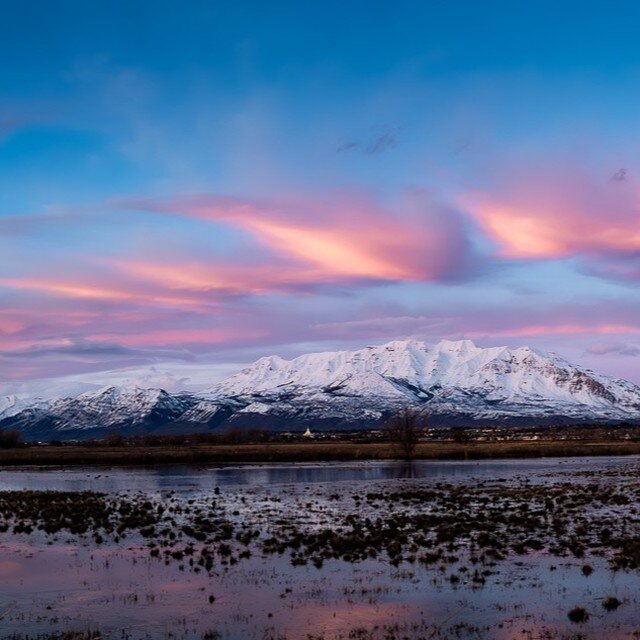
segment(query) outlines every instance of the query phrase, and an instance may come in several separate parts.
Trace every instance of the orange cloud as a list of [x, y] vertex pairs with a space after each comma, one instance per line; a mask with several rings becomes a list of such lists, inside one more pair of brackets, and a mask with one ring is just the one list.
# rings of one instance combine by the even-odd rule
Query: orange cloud
[[59, 279], [22, 277], [23, 278], [0, 278], [0, 286], [14, 289], [34, 291], [54, 296], [93, 300], [118, 301], [140, 301], [171, 305], [183, 305], [192, 306], [200, 301], [191, 298], [172, 295], [160, 292], [156, 293], [95, 283]]
[[171, 290], [187, 290], [195, 292], [216, 291], [223, 293], [252, 294], [259, 295], [273, 292], [283, 285], [304, 281], [314, 275], [306, 271], [278, 268], [268, 265], [246, 266], [227, 264], [212, 265], [205, 262], [199, 263], [178, 261], [172, 262], [165, 262], [135, 259], [114, 259], [110, 264], [129, 276], [164, 286]]
[[631, 252], [640, 250], [640, 228], [632, 221], [617, 222], [607, 218], [605, 212], [600, 216], [595, 216], [583, 210], [575, 210], [566, 209], [564, 213], [557, 212], [553, 207], [532, 209], [532, 205], [518, 205], [506, 206], [487, 204], [475, 207], [474, 214], [488, 233], [500, 246], [500, 254], [505, 257], [514, 258], [553, 258], [564, 257], [580, 253], [596, 253], [602, 251]]
[[405, 196], [406, 201], [393, 212], [383, 209], [367, 199], [343, 196], [328, 201], [294, 198], [273, 202], [209, 195], [187, 198], [170, 203], [140, 201], [126, 204], [131, 208], [195, 217], [236, 227], [248, 233], [272, 254], [254, 272], [274, 268], [276, 277], [292, 282], [310, 281], [323, 282], [370, 279], [378, 281], [421, 280], [438, 280], [456, 277], [466, 268], [470, 253], [464, 220], [455, 211], [446, 209], [432, 202], [425, 194], [416, 192]]
[[533, 170], [511, 177], [507, 187], [493, 195], [477, 194], [465, 198], [466, 207], [485, 231], [498, 245], [500, 255], [510, 258], [557, 258], [583, 254], [597, 255], [612, 254], [629, 254], [640, 250], [640, 185], [633, 180], [617, 181], [598, 180], [576, 170], [556, 167], [541, 171]]
[[[363, 228], [358, 235], [345, 228], [331, 229], [312, 226], [308, 227], [247, 217], [240, 223], [244, 228], [252, 232], [263, 242], [280, 253], [288, 254], [303, 262], [307, 262], [321, 269], [323, 273], [339, 276], [376, 278], [393, 280], [418, 279], [420, 275], [417, 269], [391, 253], [400, 236], [404, 235], [403, 230], [388, 230], [387, 243], [381, 243], [379, 233], [372, 234]], [[414, 242], [406, 242], [407, 251], [412, 251]]]
[[117, 259], [109, 262], [110, 266], [117, 268], [128, 278], [146, 282], [165, 289], [169, 292], [181, 291], [189, 292], [195, 296], [210, 292], [219, 296], [236, 295], [264, 295], [295, 292], [303, 293], [320, 285], [337, 284], [345, 274], [313, 265], [312, 266], [276, 262], [247, 265], [235, 265], [231, 263], [185, 262], [178, 258], [170, 262], [155, 260], [127, 259]]

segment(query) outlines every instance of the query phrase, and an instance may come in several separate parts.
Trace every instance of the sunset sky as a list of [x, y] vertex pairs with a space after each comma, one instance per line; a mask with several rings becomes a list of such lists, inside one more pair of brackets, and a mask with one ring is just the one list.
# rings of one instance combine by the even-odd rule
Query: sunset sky
[[266, 354], [295, 355], [306, 351], [358, 347], [397, 338], [470, 338], [483, 346], [532, 344], [593, 368], [640, 382], [640, 68], [640, 4], [566, 1], [281, 2], [63, 1], [1, 3], [0, 44], [0, 383], [149, 365], [178, 370], [208, 365], [214, 373]]

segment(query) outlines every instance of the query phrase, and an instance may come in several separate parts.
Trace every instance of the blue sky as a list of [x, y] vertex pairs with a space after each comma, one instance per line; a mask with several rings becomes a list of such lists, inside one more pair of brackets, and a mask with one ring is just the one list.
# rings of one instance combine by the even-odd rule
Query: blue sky
[[589, 366], [640, 381], [637, 370], [640, 259], [639, 200], [640, 49], [636, 32], [640, 10], [636, 3], [572, 2], [331, 2], [319, 3], [125, 2], [62, 2], [4, 3], [0, 29], [0, 381], [173, 361], [239, 361], [267, 353], [295, 354], [303, 350], [348, 347], [410, 335], [427, 339], [470, 337], [482, 344], [531, 344], [555, 350]]

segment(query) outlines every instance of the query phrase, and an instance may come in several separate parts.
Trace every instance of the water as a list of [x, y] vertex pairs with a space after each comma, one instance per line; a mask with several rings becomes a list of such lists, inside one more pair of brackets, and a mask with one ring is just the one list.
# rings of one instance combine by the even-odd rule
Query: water
[[511, 479], [528, 475], [532, 481], [542, 481], [547, 473], [568, 473], [585, 469], [592, 471], [640, 464], [640, 456], [623, 457], [562, 458], [486, 461], [379, 461], [336, 463], [314, 463], [204, 467], [180, 465], [164, 465], [148, 468], [89, 467], [62, 469], [53, 467], [41, 469], [26, 468], [0, 470], [0, 490], [48, 490], [75, 491], [90, 490], [108, 492], [135, 491], [156, 492], [166, 490], [195, 494], [212, 491], [215, 487], [260, 487], [268, 485], [388, 481], [412, 479], [429, 481], [466, 482], [484, 479]]
[[[0, 638], [68, 631], [100, 630], [103, 638], [162, 639], [220, 638], [269, 640], [361, 638], [455, 638], [512, 640], [516, 638], [632, 638], [640, 629], [640, 574], [635, 571], [611, 572], [605, 558], [588, 558], [595, 572], [586, 578], [581, 571], [586, 559], [550, 557], [546, 552], [533, 552], [502, 561], [484, 585], [450, 582], [451, 571], [408, 563], [392, 567], [384, 556], [360, 562], [329, 560], [319, 569], [312, 565], [292, 566], [287, 554], [263, 557], [259, 552], [229, 567], [216, 566], [211, 575], [150, 557], [144, 540], [134, 536], [97, 547], [91, 538], [0, 533]], [[633, 484], [640, 458], [614, 458], [402, 463], [386, 462], [264, 465], [206, 468], [171, 466], [143, 469], [94, 468], [0, 470], [0, 490], [47, 489], [70, 491], [93, 490], [116, 494], [141, 492], [161, 498], [174, 491], [177, 502], [210, 500], [218, 486], [220, 503], [239, 520], [250, 519], [266, 530], [277, 517], [309, 525], [353, 508], [352, 494], [370, 490], [388, 491], [446, 483], [471, 486], [483, 482], [500, 483], [508, 487], [523, 483], [581, 482], [595, 477], [604, 483], [615, 483], [620, 474]], [[586, 607], [591, 614], [587, 624], [575, 625], [567, 620], [567, 611], [577, 605]], [[602, 598], [613, 594], [624, 603], [615, 613], [603, 612]]]

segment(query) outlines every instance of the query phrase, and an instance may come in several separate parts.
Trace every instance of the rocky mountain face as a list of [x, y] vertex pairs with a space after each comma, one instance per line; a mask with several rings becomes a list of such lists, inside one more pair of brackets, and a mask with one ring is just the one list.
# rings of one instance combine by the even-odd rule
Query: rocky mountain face
[[512, 349], [505, 347], [479, 348], [470, 341], [444, 341], [432, 347], [420, 341], [405, 340], [357, 350], [307, 354], [288, 361], [273, 355], [261, 359], [203, 393], [170, 394], [162, 390], [111, 386], [70, 397], [47, 401], [0, 396], [0, 427], [20, 429], [26, 437], [51, 438], [93, 438], [109, 432], [189, 431], [237, 426], [279, 429], [375, 427], [403, 406], [414, 406], [428, 413], [435, 424], [543, 423], [640, 421], [640, 388], [629, 382], [609, 377], [572, 365], [557, 355], [524, 347]]
[[[111, 386], [96, 391], [86, 392], [74, 397], [28, 403], [24, 401], [22, 410], [0, 414], [0, 428], [14, 428], [24, 433], [25, 437], [44, 439], [63, 439], [67, 438], [84, 439], [103, 436], [110, 432], [143, 433], [160, 429], [164, 432], [181, 429], [184, 420], [191, 415], [195, 416], [194, 424], [215, 425], [215, 414], [220, 413], [220, 406], [190, 394], [171, 394], [159, 389], [122, 388]], [[188, 431], [194, 431], [193, 426]]]

